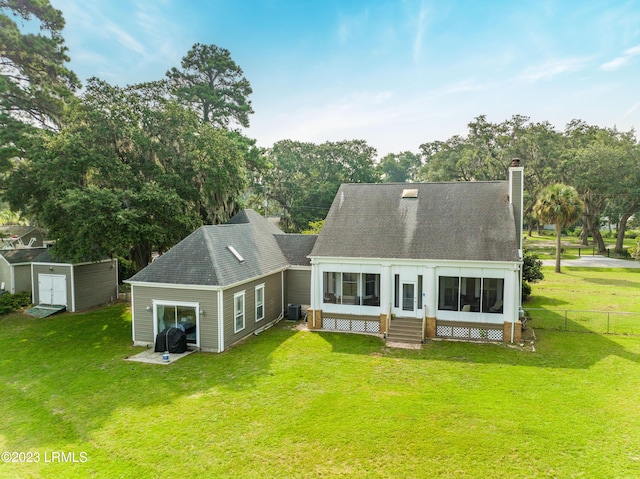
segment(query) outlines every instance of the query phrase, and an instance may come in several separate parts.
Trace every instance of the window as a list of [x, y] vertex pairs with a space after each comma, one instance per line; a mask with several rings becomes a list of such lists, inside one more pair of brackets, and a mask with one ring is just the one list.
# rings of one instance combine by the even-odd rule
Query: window
[[423, 306], [423, 277], [422, 275], [418, 275], [417, 292], [418, 296], [417, 301], [417, 308], [422, 310]]
[[481, 278], [476, 278], [462, 277], [460, 284], [461, 289], [460, 292], [460, 304], [463, 311], [480, 312], [481, 286]]
[[265, 287], [263, 283], [255, 288], [255, 307], [256, 309], [255, 314], [255, 318], [256, 322], [261, 320], [265, 317], [264, 306], [264, 291]]
[[245, 328], [245, 291], [244, 291], [234, 294], [234, 332], [237, 333]]
[[399, 307], [400, 299], [400, 278], [399, 274], [395, 274], [394, 277], [394, 307], [397, 308]]
[[358, 273], [343, 273], [342, 278], [343, 294], [343, 298], [348, 296], [351, 301], [358, 296]]
[[439, 292], [438, 309], [468, 312], [478, 312], [499, 314], [503, 312], [503, 304], [504, 278], [456, 277], [440, 276], [439, 279]]
[[380, 306], [380, 274], [372, 274], [366, 273], [362, 275], [364, 284], [363, 291], [364, 291], [363, 300], [362, 304], [369, 306]]
[[438, 309], [443, 310], [448, 310], [459, 311], [459, 277], [440, 276], [439, 279], [439, 298]]
[[504, 279], [492, 278], [485, 278], [483, 282], [482, 303], [482, 311], [488, 313], [503, 313], [503, 301]]
[[323, 272], [323, 302], [330, 304], [361, 305], [370, 306], [380, 306], [380, 275], [369, 273], [357, 273], [347, 272], [343, 273], [331, 272]]
[[187, 343], [193, 344], [197, 344], [197, 329], [198, 325], [197, 316], [197, 306], [194, 304], [185, 304], [155, 303], [155, 309], [157, 334], [169, 327], [175, 327], [180, 329], [186, 333]]
[[339, 273], [331, 272], [323, 272], [323, 302], [326, 303], [335, 304], [341, 302], [340, 297], [341, 295], [338, 293], [339, 287], [338, 281], [339, 277]]

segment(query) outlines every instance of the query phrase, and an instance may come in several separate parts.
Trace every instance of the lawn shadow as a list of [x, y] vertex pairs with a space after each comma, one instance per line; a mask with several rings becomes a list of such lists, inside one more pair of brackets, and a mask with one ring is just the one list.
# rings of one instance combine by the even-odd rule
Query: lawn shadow
[[143, 350], [131, 345], [131, 318], [127, 306], [115, 305], [88, 314], [67, 313], [45, 319], [34, 320], [16, 315], [9, 320], [0, 320], [0, 336], [5, 347], [0, 362], [0, 380], [4, 385], [0, 412], [3, 418], [3, 429], [12, 433], [6, 437], [6, 445], [10, 450], [14, 439], [21, 441], [15, 445], [34, 449], [54, 445], [62, 436], [67, 440], [89, 441], [93, 431], [100, 430], [118, 409], [143, 409], [170, 405], [185, 396], [203, 394], [217, 389], [222, 394], [255, 387], [260, 378], [271, 375], [272, 353], [298, 332], [285, 323], [278, 324], [257, 336], [253, 335], [221, 354], [197, 352], [169, 365], [159, 365], [131, 362], [124, 359]]
[[[478, 341], [436, 340], [426, 340], [419, 349], [389, 348], [381, 337], [332, 332], [320, 332], [321, 337], [330, 344], [334, 353], [380, 356], [418, 360], [439, 360], [483, 364], [496, 364], [525, 366], [545, 368], [578, 369], [588, 369], [605, 358], [613, 355], [640, 364], [640, 352], [630, 350], [615, 340], [616, 337], [625, 338], [624, 336], [612, 336], [594, 333], [575, 323], [570, 331], [550, 330], [538, 331], [533, 353], [530, 347], [501, 343], [485, 343]], [[640, 351], [640, 338], [626, 336], [637, 342]]]
[[582, 279], [586, 282], [599, 285], [608, 286], [614, 286], [622, 288], [637, 288], [639, 283], [627, 280], [618, 280], [606, 278], [589, 278], [587, 277]]

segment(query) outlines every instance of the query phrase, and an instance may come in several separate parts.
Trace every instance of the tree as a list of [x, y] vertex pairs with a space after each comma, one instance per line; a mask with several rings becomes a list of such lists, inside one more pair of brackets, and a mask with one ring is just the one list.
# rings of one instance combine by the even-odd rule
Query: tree
[[[61, 12], [53, 8], [47, 0], [0, 0], [0, 168], [7, 169], [11, 158], [25, 156], [30, 143], [29, 138], [35, 128], [57, 129], [62, 125], [65, 104], [71, 97], [78, 84], [77, 76], [64, 66], [69, 60], [61, 33], [64, 27], [64, 20]], [[18, 18], [25, 21], [37, 23], [40, 31], [36, 34], [22, 32], [16, 20]]]
[[555, 271], [560, 274], [561, 252], [561, 233], [563, 228], [572, 224], [579, 219], [582, 212], [582, 203], [575, 188], [559, 183], [557, 183], [544, 188], [541, 192], [536, 203], [533, 208], [533, 213], [541, 221], [551, 224], [555, 224], [556, 230], [556, 258]]
[[411, 182], [416, 180], [418, 172], [421, 166], [421, 161], [420, 156], [408, 151], [397, 154], [389, 154], [382, 158], [376, 167], [383, 182]]
[[539, 259], [536, 253], [525, 248], [523, 254], [522, 287], [523, 299], [526, 299], [529, 295], [531, 291], [531, 287], [528, 283], [534, 283], [544, 279], [544, 275], [542, 272], [542, 263]]
[[376, 182], [379, 178], [374, 165], [376, 150], [368, 145], [365, 141], [357, 140], [324, 143], [319, 145], [289, 140], [283, 140], [274, 144], [267, 154], [267, 159], [272, 166], [262, 177], [261, 186], [266, 192], [267, 197], [278, 202], [284, 211], [281, 223], [283, 229], [290, 231], [300, 231], [306, 228], [309, 223], [324, 219], [341, 183], [361, 183]]
[[210, 123], [219, 128], [226, 128], [233, 122], [245, 127], [249, 127], [249, 115], [253, 113], [248, 96], [253, 92], [249, 82], [243, 75], [243, 71], [232, 59], [229, 51], [214, 45], [204, 45], [197, 42], [182, 60], [181, 65], [182, 69], [173, 68], [166, 73], [173, 92], [181, 102], [199, 112], [201, 120], [205, 123]]
[[129, 257], [139, 270], [148, 263], [154, 250], [162, 252], [175, 244], [203, 222], [203, 218], [224, 221], [232, 213], [236, 199], [246, 186], [243, 154], [235, 140], [226, 132], [200, 122], [197, 115], [164, 95], [161, 85], [151, 83], [120, 88], [92, 78], [82, 98], [77, 100], [71, 109], [65, 126], [57, 133], [42, 131], [34, 138], [36, 146], [30, 158], [21, 163], [8, 178], [8, 199], [13, 209], [19, 209], [49, 228], [50, 236], [56, 240], [54, 252], [69, 260], [96, 260], [108, 255]]

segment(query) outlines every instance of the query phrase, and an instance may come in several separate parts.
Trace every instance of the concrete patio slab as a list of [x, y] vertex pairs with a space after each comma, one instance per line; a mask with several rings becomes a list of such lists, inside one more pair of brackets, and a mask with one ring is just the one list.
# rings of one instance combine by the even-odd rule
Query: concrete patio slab
[[163, 353], [159, 352], [156, 352], [152, 349], [148, 349], [134, 356], [126, 357], [125, 360], [139, 362], [154, 364], [170, 364], [197, 351], [194, 350], [189, 350], [184, 353], [169, 353], [169, 357], [168, 361], [163, 360]]

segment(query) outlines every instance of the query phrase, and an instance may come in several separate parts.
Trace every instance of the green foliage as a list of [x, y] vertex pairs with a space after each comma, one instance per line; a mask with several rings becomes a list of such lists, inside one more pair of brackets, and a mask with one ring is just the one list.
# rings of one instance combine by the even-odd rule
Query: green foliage
[[73, 104], [66, 126], [57, 134], [41, 132], [35, 139], [31, 157], [18, 165], [7, 180], [7, 197], [13, 209], [22, 211], [49, 227], [49, 237], [56, 240], [54, 253], [66, 260], [96, 260], [106, 256], [121, 256], [130, 258], [139, 270], [150, 261], [153, 248], [163, 252], [204, 222], [225, 222], [235, 209], [237, 198], [246, 186], [244, 155], [237, 139], [227, 132], [199, 122], [196, 114], [167, 98], [164, 83], [152, 83], [120, 88], [92, 78], [82, 99]]
[[266, 155], [272, 167], [265, 172], [261, 180], [261, 186], [265, 189], [268, 197], [278, 202], [285, 212], [281, 225], [287, 231], [300, 231], [306, 228], [309, 223], [324, 219], [333, 201], [340, 184], [345, 183], [365, 183], [376, 182], [379, 177], [374, 165], [376, 150], [361, 140], [334, 142], [326, 142], [319, 145], [288, 140], [276, 142]]
[[555, 224], [556, 228], [556, 272], [560, 272], [561, 250], [561, 232], [563, 228], [572, 224], [579, 219], [582, 212], [583, 206], [578, 194], [575, 188], [560, 183], [556, 183], [543, 189], [533, 207], [533, 214], [539, 221], [549, 224]]
[[411, 182], [416, 181], [419, 170], [422, 164], [420, 156], [407, 151], [399, 154], [389, 154], [382, 158], [376, 167], [383, 182]]
[[30, 305], [31, 303], [31, 293], [27, 291], [14, 294], [9, 293], [5, 293], [0, 296], [0, 315], [9, 313], [20, 309]]
[[526, 248], [525, 247], [523, 254], [523, 281], [530, 282], [536, 282], [540, 281], [544, 279], [544, 275], [542, 271], [542, 261], [540, 261], [537, 253]]
[[[0, 0], [0, 170], [9, 168], [11, 159], [26, 156], [30, 143], [29, 139], [37, 127], [49, 129], [59, 127], [63, 122], [63, 115], [65, 104], [78, 84], [77, 77], [64, 66], [69, 60], [61, 33], [64, 27], [64, 20], [60, 11], [52, 7], [48, 0]], [[26, 21], [39, 27], [39, 33], [27, 33]]]
[[253, 113], [248, 97], [253, 92], [249, 82], [243, 75], [242, 69], [232, 60], [229, 50], [213, 45], [204, 45], [197, 42], [181, 61], [181, 70], [174, 67], [166, 74], [170, 82], [173, 92], [182, 103], [192, 108], [198, 112], [202, 121], [220, 128], [227, 128], [230, 123], [234, 122], [246, 128], [249, 127], [249, 115]]
[[313, 234], [317, 235], [320, 234], [324, 224], [324, 220], [320, 220], [318, 221], [313, 221], [309, 222], [308, 227], [308, 229], [306, 229], [301, 232], [303, 234]]
[[629, 253], [632, 258], [636, 260], [640, 260], [640, 239], [636, 239], [636, 245], [629, 250]]

